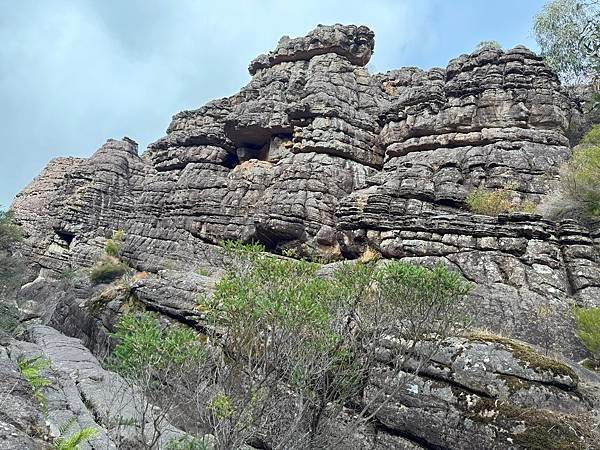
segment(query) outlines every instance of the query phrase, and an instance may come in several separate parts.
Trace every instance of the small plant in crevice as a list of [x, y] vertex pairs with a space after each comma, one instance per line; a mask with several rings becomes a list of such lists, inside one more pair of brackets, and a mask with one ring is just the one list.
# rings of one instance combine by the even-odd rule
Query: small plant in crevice
[[97, 436], [98, 432], [96, 428], [92, 427], [84, 427], [73, 433], [67, 437], [66, 435], [76, 422], [75, 417], [71, 417], [59, 428], [60, 436], [54, 439], [52, 450], [79, 450], [82, 444], [88, 443], [92, 439]]
[[204, 267], [199, 267], [196, 271], [197, 274], [202, 276], [209, 277], [211, 276], [211, 272], [208, 268]]
[[587, 361], [587, 366], [596, 370], [600, 368], [600, 307], [594, 308], [590, 308], [574, 307], [573, 314], [577, 329], [576, 334], [591, 355], [591, 359]]
[[503, 188], [494, 190], [490, 190], [481, 188], [477, 188], [468, 195], [465, 201], [470, 211], [475, 214], [495, 216], [502, 214], [517, 212], [529, 213], [530, 214], [535, 213], [537, 208], [536, 204], [530, 201], [526, 201], [516, 202], [512, 200], [512, 192], [510, 188]]
[[106, 254], [110, 256], [117, 257], [121, 248], [124, 238], [124, 230], [116, 230], [112, 232], [112, 237], [106, 241], [105, 246], [105, 250]]
[[129, 266], [118, 258], [118, 254], [120, 250], [124, 237], [124, 233], [121, 229], [113, 232], [112, 238], [107, 240], [105, 245], [104, 254], [90, 272], [90, 281], [94, 284], [109, 283], [123, 276], [131, 270]]
[[48, 360], [40, 356], [30, 357], [32, 358], [19, 357], [16, 363], [21, 374], [31, 387], [33, 392], [34, 397], [39, 403], [43, 410], [46, 408], [46, 399], [44, 393], [45, 388], [51, 385], [50, 379], [43, 375], [43, 371], [49, 368], [49, 364]]

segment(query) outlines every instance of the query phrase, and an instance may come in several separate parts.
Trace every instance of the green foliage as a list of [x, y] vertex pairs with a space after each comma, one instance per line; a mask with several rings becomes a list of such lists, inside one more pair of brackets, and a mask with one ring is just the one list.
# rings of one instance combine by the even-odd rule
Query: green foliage
[[[228, 243], [226, 247], [231, 262], [227, 272], [216, 285], [212, 296], [200, 297], [199, 308], [205, 312], [212, 327], [227, 330], [222, 339], [233, 371], [250, 373], [257, 386], [242, 391], [231, 389], [215, 397], [209, 406], [218, 420], [232, 422], [270, 407], [274, 390], [283, 383], [301, 399], [311, 418], [313, 432], [325, 405], [342, 405], [359, 395], [366, 377], [376, 363], [372, 347], [391, 334], [405, 338], [406, 343], [443, 338], [458, 321], [458, 304], [470, 288], [460, 276], [440, 266], [430, 269], [394, 260], [380, 267], [367, 263], [345, 263], [329, 277], [317, 276], [320, 265], [309, 261], [284, 258], [264, 253], [262, 247], [257, 245], [245, 246], [238, 243]], [[400, 352], [389, 364], [397, 366], [405, 353]]]
[[13, 223], [14, 218], [14, 214], [10, 211], [4, 211], [0, 210], [0, 250], [9, 250], [13, 244], [21, 240], [22, 238], [22, 234], [20, 228]]
[[13, 221], [14, 217], [12, 213], [0, 210], [0, 293], [5, 289], [11, 290], [19, 286], [22, 275], [25, 269], [22, 259], [13, 255], [13, 251], [14, 245], [22, 239], [22, 234], [20, 229]]
[[534, 18], [533, 32], [547, 64], [552, 68], [567, 82], [573, 82], [583, 77], [592, 77], [600, 72], [600, 62], [598, 55], [600, 48], [600, 3], [596, 0], [592, 1], [574, 0], [551, 0]]
[[493, 215], [497, 215], [510, 212], [513, 210], [513, 206], [510, 201], [510, 191], [503, 189], [492, 191], [481, 189], [476, 189], [469, 194], [466, 199], [466, 202], [471, 212], [476, 214]]
[[476, 48], [478, 50], [486, 49], [501, 50], [502, 48], [500, 44], [497, 41], [493, 40], [486, 40], [479, 42]]
[[220, 392], [212, 399], [208, 405], [208, 407], [215, 414], [218, 419], [226, 419], [234, 414], [234, 409], [230, 398], [226, 393]]
[[68, 431], [75, 422], [74, 417], [63, 424], [60, 429], [60, 436], [54, 440], [53, 446], [53, 450], [79, 450], [81, 444], [85, 444], [90, 440], [97, 436], [98, 432], [94, 427], [86, 427], [79, 430], [68, 437], [65, 436]]
[[197, 274], [203, 276], [208, 277], [211, 275], [211, 271], [207, 268], [203, 267], [199, 267], [196, 271]]
[[584, 135], [581, 141], [581, 144], [587, 144], [595, 146], [600, 146], [600, 124], [596, 124]]
[[148, 370], [157, 371], [168, 369], [182, 368], [188, 365], [198, 364], [206, 355], [198, 340], [196, 333], [188, 327], [179, 325], [165, 327], [161, 326], [158, 315], [148, 312], [138, 314], [128, 314], [123, 316], [117, 325], [114, 336], [119, 341], [112, 353], [111, 367], [122, 375], [133, 378], [143, 376]]
[[34, 396], [43, 409], [46, 405], [46, 400], [43, 392], [45, 388], [51, 384], [49, 380], [41, 373], [49, 367], [49, 362], [40, 356], [29, 358], [19, 357], [17, 363], [18, 369], [22, 375], [32, 388]]
[[94, 284], [107, 283], [111, 282], [127, 273], [130, 269], [127, 264], [111, 258], [106, 258], [97, 265], [93, 267], [90, 273], [90, 279]]
[[577, 335], [582, 342], [592, 355], [596, 361], [600, 361], [600, 308], [574, 308], [574, 316], [577, 327]]
[[[586, 211], [592, 216], [600, 216], [600, 145], [590, 146], [583, 145], [575, 150], [570, 160], [565, 167], [562, 174], [563, 187], [565, 194], [574, 200], [581, 203]], [[588, 133], [584, 139], [590, 135]], [[592, 135], [591, 140], [595, 137]]]
[[488, 215], [492, 216], [515, 212], [532, 213], [536, 212], [537, 205], [531, 201], [517, 202], [511, 201], [511, 192], [508, 188], [493, 190], [489, 190], [478, 188], [470, 193], [465, 199], [470, 211], [476, 214]]
[[123, 242], [124, 238], [124, 230], [117, 230], [112, 233], [112, 238], [107, 240], [105, 244], [105, 250], [106, 254], [113, 257], [117, 257]]
[[204, 438], [187, 437], [183, 437], [181, 438], [173, 438], [167, 443], [166, 450], [208, 450], [211, 448]]
[[19, 326], [19, 313], [16, 307], [12, 305], [0, 303], [0, 333], [5, 333], [9, 335], [14, 335]]

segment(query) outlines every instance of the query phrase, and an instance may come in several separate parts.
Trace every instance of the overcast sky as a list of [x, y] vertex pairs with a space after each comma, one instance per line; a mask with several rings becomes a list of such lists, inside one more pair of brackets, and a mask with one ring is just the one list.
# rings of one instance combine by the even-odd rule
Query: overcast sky
[[520, 43], [536, 49], [530, 30], [533, 16], [545, 2], [541, 0], [268, 0], [209, 1], [195, 0], [0, 0], [0, 205], [9, 206], [15, 195], [35, 177], [51, 158], [59, 156], [89, 156], [110, 137], [119, 138], [126, 135], [138, 141], [141, 149], [163, 135], [172, 115], [181, 110], [197, 108], [211, 99], [233, 94], [249, 80], [247, 65], [256, 55], [272, 50], [281, 35], [303, 36], [318, 24], [344, 23], [366, 24], [375, 32], [376, 45], [369, 69], [380, 72], [404, 66], [432, 67], [445, 65], [450, 58], [473, 50], [481, 40], [495, 40], [508, 49]]

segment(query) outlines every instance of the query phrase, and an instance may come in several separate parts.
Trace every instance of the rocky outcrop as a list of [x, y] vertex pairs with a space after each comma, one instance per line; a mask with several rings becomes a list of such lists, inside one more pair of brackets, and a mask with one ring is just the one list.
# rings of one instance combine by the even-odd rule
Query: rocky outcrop
[[[171, 319], [202, 328], [202, 314], [196, 308], [197, 297], [210, 291], [224, 264], [218, 242], [229, 239], [262, 242], [271, 253], [293, 249], [296, 255], [325, 257], [332, 260], [370, 257], [395, 258], [426, 265], [445, 264], [475, 285], [467, 302], [477, 326], [533, 344], [540, 351], [578, 360], [588, 355], [573, 332], [572, 305], [600, 306], [600, 228], [573, 220], [549, 221], [534, 213], [515, 213], [490, 216], [471, 214], [465, 204], [468, 194], [478, 188], [506, 190], [513, 204], [538, 203], [558, 186], [560, 165], [571, 156], [569, 137], [582, 116], [577, 98], [573, 100], [539, 56], [521, 46], [505, 51], [487, 48], [451, 60], [446, 68], [405, 68], [382, 74], [369, 74], [366, 66], [374, 49], [374, 35], [367, 27], [319, 26], [305, 37], [281, 39], [275, 50], [250, 62], [251, 81], [236, 94], [175, 115], [165, 134], [140, 155], [136, 143], [129, 138], [110, 140], [88, 159], [62, 158], [55, 160], [16, 198], [13, 208], [26, 236], [22, 250], [39, 278], [22, 288], [18, 302], [23, 312], [81, 340], [98, 355], [111, 348], [110, 335], [120, 314], [129, 308], [130, 299]], [[548, 424], [566, 448], [585, 448], [589, 436], [580, 429], [598, 403], [586, 390], [587, 384], [566, 365], [554, 366], [522, 343], [480, 338], [457, 338], [407, 389], [394, 389], [399, 380], [387, 380], [385, 366], [371, 381], [373, 388], [388, 387], [391, 400], [378, 411], [371, 429], [359, 431], [351, 448], [526, 448], [530, 438], [543, 447], [550, 445], [537, 432]], [[56, 279], [76, 268], [90, 268], [101, 256], [106, 239], [117, 229], [125, 230], [120, 257], [143, 275], [120, 287], [94, 286], [82, 279], [67, 287]], [[335, 423], [330, 433], [348, 434], [342, 423]]]
[[5, 349], [0, 346], [0, 450], [27, 449], [35, 450], [42, 449], [49, 449], [50, 445], [46, 441], [48, 433], [41, 409], [34, 397], [30, 386], [21, 375], [16, 364], [8, 359]]
[[[569, 366], [541, 355], [522, 343], [488, 334], [474, 334], [465, 338], [448, 340], [417, 377], [408, 374], [390, 379], [391, 372], [385, 366], [372, 377], [365, 396], [377, 408], [376, 417], [381, 428], [387, 432], [407, 437], [426, 448], [473, 449], [557, 448], [595, 448], [598, 437], [593, 425], [597, 419], [598, 393], [588, 393], [588, 386], [598, 382], [598, 377], [584, 372], [585, 382]], [[386, 395], [380, 395], [382, 388]], [[382, 358], [385, 363], [385, 351]]]
[[[0, 448], [47, 448], [26, 443], [33, 436], [47, 437], [46, 439], [69, 436], [84, 428], [94, 428], [97, 435], [87, 443], [80, 445], [81, 450], [102, 449], [135, 448], [136, 442], [142, 434], [141, 420], [147, 420], [145, 429], [150, 430], [154, 419], [157, 415], [145, 406], [143, 398], [119, 376], [103, 368], [99, 362], [79, 340], [65, 336], [53, 328], [37, 325], [27, 329], [27, 341], [11, 340], [5, 343], [3, 349], [9, 360], [3, 359], [0, 370], [11, 372], [4, 382], [7, 386], [14, 381], [14, 387], [6, 393], [7, 397], [18, 401], [0, 404], [0, 415], [9, 417], [4, 427], [17, 427], [17, 432], [13, 434], [24, 442], [23, 446], [3, 447], [0, 440]], [[43, 389], [45, 408], [42, 416], [39, 405], [31, 393], [29, 386], [16, 370], [16, 362], [21, 358], [25, 360], [36, 358], [47, 362], [48, 366], [42, 374], [48, 381], [48, 387]], [[183, 432], [166, 421], [160, 419], [160, 449], [171, 439], [184, 436]], [[22, 395], [22, 391], [29, 392], [27, 396]], [[146, 436], [150, 442], [152, 436]]]

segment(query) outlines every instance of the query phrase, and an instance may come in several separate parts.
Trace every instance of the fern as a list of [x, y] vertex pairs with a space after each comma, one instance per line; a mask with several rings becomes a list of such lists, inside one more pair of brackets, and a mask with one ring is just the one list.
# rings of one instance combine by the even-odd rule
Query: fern
[[59, 428], [60, 436], [54, 440], [53, 450], [80, 450], [80, 444], [86, 443], [97, 435], [97, 430], [92, 427], [86, 427], [81, 429], [68, 437], [64, 436], [75, 422], [75, 417], [71, 417]]
[[42, 407], [45, 408], [45, 397], [43, 393], [43, 389], [51, 384], [47, 378], [43, 376], [41, 372], [49, 367], [49, 362], [41, 356], [38, 356], [30, 358], [19, 357], [17, 361], [17, 365], [21, 374], [24, 377], [31, 387], [35, 398]]

